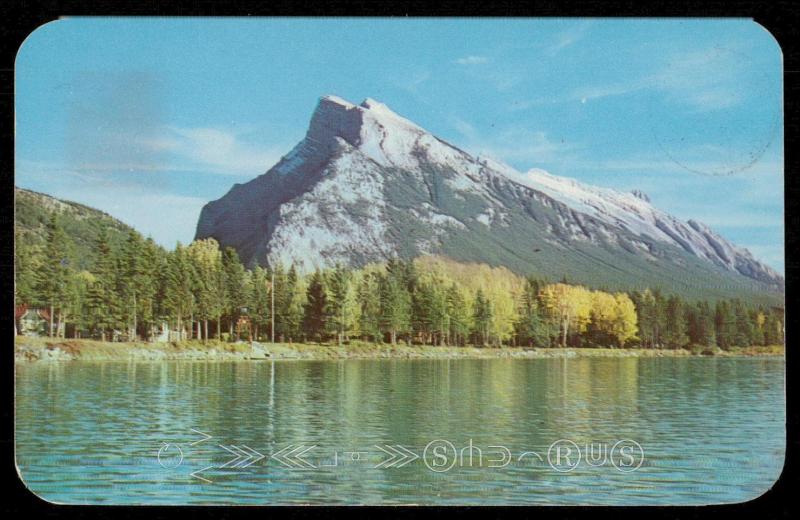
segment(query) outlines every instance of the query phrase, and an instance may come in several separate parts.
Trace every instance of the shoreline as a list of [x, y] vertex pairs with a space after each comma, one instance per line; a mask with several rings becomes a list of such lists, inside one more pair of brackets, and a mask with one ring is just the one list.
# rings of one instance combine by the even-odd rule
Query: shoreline
[[489, 348], [416, 345], [396, 345], [355, 342], [341, 347], [337, 345], [294, 343], [224, 343], [212, 340], [206, 343], [195, 341], [172, 343], [119, 342], [115, 343], [81, 339], [68, 339], [25, 337], [17, 336], [15, 340], [15, 363], [58, 361], [236, 361], [303, 360], [378, 359], [528, 359], [575, 358], [710, 357], [784, 357], [784, 346], [777, 346], [736, 348], [728, 351], [718, 349], [690, 350], [598, 348], [534, 348], [512, 347]]

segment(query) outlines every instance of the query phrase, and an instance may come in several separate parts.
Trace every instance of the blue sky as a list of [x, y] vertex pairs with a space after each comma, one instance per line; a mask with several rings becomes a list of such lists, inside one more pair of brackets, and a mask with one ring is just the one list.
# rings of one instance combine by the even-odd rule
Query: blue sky
[[682, 218], [703, 221], [782, 272], [784, 268], [782, 58], [778, 44], [766, 30], [750, 20], [458, 19], [102, 19], [70, 18], [43, 25], [24, 42], [16, 60], [16, 184], [106, 210], [166, 246], [191, 241], [201, 206], [265, 171], [302, 138], [319, 96], [332, 93], [354, 102], [373, 97], [442, 138], [469, 151], [492, 156], [524, 171], [535, 167], [603, 186], [646, 191], [655, 205]]

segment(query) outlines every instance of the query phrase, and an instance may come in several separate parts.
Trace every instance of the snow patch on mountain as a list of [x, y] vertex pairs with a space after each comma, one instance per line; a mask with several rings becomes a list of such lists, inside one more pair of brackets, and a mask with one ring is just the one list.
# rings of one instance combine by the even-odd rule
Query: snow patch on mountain
[[[667, 244], [726, 269], [763, 282], [782, 284], [782, 276], [758, 261], [745, 249], [737, 247], [700, 222], [683, 221], [653, 207], [647, 195], [637, 190], [628, 193], [592, 186], [535, 168], [523, 173], [489, 157], [475, 157], [437, 137], [371, 98], [357, 105], [332, 95], [321, 98], [304, 139], [268, 172], [245, 185], [237, 185], [224, 197], [205, 206], [198, 225], [198, 237], [214, 236], [246, 252], [248, 261], [294, 263], [306, 270], [338, 262], [361, 264], [396, 256], [402, 240], [413, 242], [417, 253], [436, 253], [449, 235], [475, 231], [464, 223], [479, 223], [494, 232], [498, 225], [541, 230], [541, 241], [568, 252], [576, 240], [602, 248], [624, 249], [654, 262], [660, 261], [652, 246], [653, 242]], [[388, 215], [390, 211], [412, 219], [400, 230]], [[504, 249], [518, 261], [521, 257], [517, 248], [526, 244], [506, 244]], [[427, 236], [405, 237], [407, 229], [423, 229]]]
[[387, 246], [384, 212], [385, 203], [382, 197], [383, 178], [375, 172], [367, 158], [341, 140], [341, 153], [322, 174], [323, 178], [313, 189], [294, 200], [280, 206], [278, 221], [269, 244], [269, 250], [266, 257], [270, 264], [296, 265], [303, 271], [309, 271], [339, 262], [346, 264], [365, 261], [362, 244], [368, 244], [374, 253], [366, 260], [381, 261], [392, 256], [391, 248]]

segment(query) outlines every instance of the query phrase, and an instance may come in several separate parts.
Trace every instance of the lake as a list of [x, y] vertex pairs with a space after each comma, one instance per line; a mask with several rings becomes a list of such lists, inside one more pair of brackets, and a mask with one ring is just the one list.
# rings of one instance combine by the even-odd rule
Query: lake
[[755, 498], [770, 488], [782, 470], [785, 447], [784, 359], [780, 358], [580, 358], [576, 359], [378, 360], [252, 362], [113, 362], [19, 363], [16, 367], [16, 454], [18, 468], [27, 486], [40, 497], [58, 503], [81, 504], [428, 504], [436, 505], [567, 504], [702, 504], [740, 502]]

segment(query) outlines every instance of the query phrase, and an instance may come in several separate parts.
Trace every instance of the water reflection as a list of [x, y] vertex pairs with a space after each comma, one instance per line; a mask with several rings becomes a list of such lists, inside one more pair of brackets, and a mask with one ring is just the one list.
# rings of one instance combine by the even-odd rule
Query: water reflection
[[[387, 360], [224, 363], [111, 363], [21, 364], [17, 366], [16, 436], [17, 462], [28, 486], [46, 499], [66, 503], [334, 503], [522, 504], [529, 503], [694, 504], [742, 501], [757, 496], [770, 486], [782, 468], [785, 440], [782, 360], [762, 359], [577, 359], [537, 360], [452, 360], [418, 361]], [[501, 468], [457, 466], [438, 474], [417, 460], [402, 467], [375, 467], [382, 458], [375, 445], [403, 445], [419, 455], [433, 439], [445, 439], [461, 450], [470, 443], [488, 453], [491, 446], [503, 445], [514, 453], [514, 463]], [[634, 439], [646, 449], [646, 461], [636, 472], [625, 474], [607, 464], [594, 467], [585, 464], [564, 475], [540, 464], [532, 454], [519, 463], [516, 456], [527, 451], [545, 456], [549, 445], [559, 439], [570, 439], [582, 446], [608, 446], [623, 438]], [[232, 458], [221, 446], [245, 445], [269, 456], [290, 444], [316, 447], [307, 453], [317, 470], [290, 469], [269, 458], [239, 471], [217, 469]], [[185, 459], [177, 469], [159, 466], [158, 451], [166, 442], [181, 446]], [[207, 467], [210, 485], [190, 475]], [[214, 435], [204, 443], [194, 429]]]

